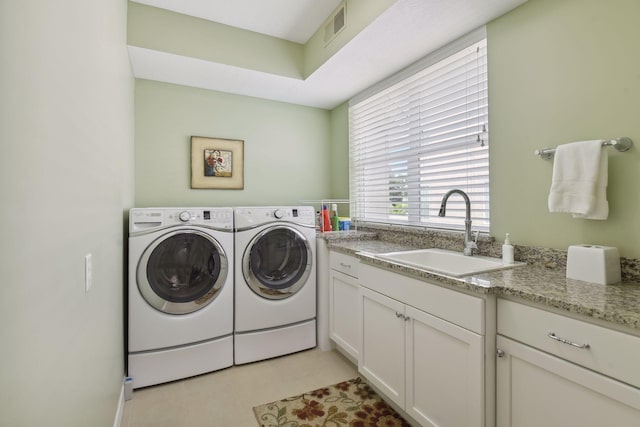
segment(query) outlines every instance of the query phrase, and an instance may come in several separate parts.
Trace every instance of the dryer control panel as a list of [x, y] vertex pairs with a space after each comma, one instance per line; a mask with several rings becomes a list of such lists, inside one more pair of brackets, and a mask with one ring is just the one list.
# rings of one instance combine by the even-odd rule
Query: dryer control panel
[[283, 207], [277, 206], [273, 206], [265, 207], [262, 206], [258, 207], [243, 207], [235, 208], [235, 224], [236, 228], [240, 228], [276, 222], [280, 221], [293, 223], [303, 225], [315, 226], [315, 214], [313, 206], [287, 206]]
[[130, 210], [129, 219], [129, 229], [130, 233], [140, 232], [184, 225], [188, 225], [233, 231], [233, 208], [135, 208]]

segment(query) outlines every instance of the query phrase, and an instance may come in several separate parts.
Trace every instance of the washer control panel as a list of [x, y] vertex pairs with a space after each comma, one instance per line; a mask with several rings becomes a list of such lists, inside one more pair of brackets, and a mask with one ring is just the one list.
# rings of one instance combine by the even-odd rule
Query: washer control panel
[[130, 233], [182, 225], [189, 225], [228, 230], [233, 231], [233, 208], [135, 208], [130, 210], [129, 219], [129, 229]]

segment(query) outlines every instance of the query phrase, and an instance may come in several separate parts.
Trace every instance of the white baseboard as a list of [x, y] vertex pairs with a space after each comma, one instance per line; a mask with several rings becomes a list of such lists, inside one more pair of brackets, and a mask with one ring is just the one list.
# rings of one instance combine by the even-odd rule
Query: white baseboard
[[117, 410], [116, 412], [113, 426], [116, 427], [120, 427], [122, 422], [123, 415], [124, 409], [124, 379], [123, 379], [120, 396], [119, 398]]

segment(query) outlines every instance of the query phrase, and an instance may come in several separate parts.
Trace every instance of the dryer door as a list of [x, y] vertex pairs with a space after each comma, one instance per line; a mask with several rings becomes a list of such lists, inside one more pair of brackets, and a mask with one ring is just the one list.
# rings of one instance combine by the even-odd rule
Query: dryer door
[[226, 254], [220, 244], [211, 236], [197, 230], [181, 230], [160, 236], [143, 253], [137, 268], [137, 280], [139, 289], [143, 297], [152, 307], [169, 314], [182, 314], [194, 312], [210, 304], [219, 294], [226, 280], [228, 272], [228, 263]]
[[243, 274], [247, 284], [257, 295], [263, 298], [276, 300], [290, 297], [300, 290], [307, 281], [312, 267], [312, 250], [308, 241], [302, 233], [289, 226], [274, 226], [264, 230], [253, 238], [245, 251], [243, 258]]

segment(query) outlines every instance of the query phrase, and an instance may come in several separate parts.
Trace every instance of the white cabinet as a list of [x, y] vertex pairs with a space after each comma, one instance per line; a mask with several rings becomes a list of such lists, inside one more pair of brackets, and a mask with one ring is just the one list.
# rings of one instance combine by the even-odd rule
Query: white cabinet
[[[368, 266], [361, 266], [360, 271], [363, 334], [358, 370], [382, 393], [423, 426], [454, 427], [485, 426], [484, 332], [484, 305], [482, 299], [424, 282]], [[440, 316], [447, 313], [457, 322], [471, 324], [476, 331], [471, 331]], [[430, 307], [439, 312], [437, 316], [414, 305]], [[436, 299], [443, 291], [446, 296], [441, 299]], [[468, 313], [475, 313], [476, 319], [472, 320]]]
[[361, 327], [359, 299], [358, 291], [359, 287], [357, 272], [359, 261], [355, 257], [332, 251], [330, 255], [329, 288], [329, 335], [341, 351], [355, 362], [358, 361], [361, 336]]
[[483, 337], [477, 334], [408, 306], [405, 315], [411, 320], [407, 323], [406, 348], [406, 411], [425, 426], [484, 426], [483, 385]]
[[498, 331], [497, 346], [499, 354], [497, 361], [497, 427], [531, 427], [535, 426], [556, 427], [574, 426], [588, 427], [605, 426], [628, 427], [640, 425], [640, 375], [637, 364], [640, 353], [640, 338], [510, 301], [500, 300], [498, 304]]
[[401, 408], [405, 408], [405, 354], [406, 350], [405, 333], [404, 304], [363, 287], [361, 291], [362, 299], [362, 320], [363, 324], [362, 351], [358, 366], [359, 371], [376, 387]]

